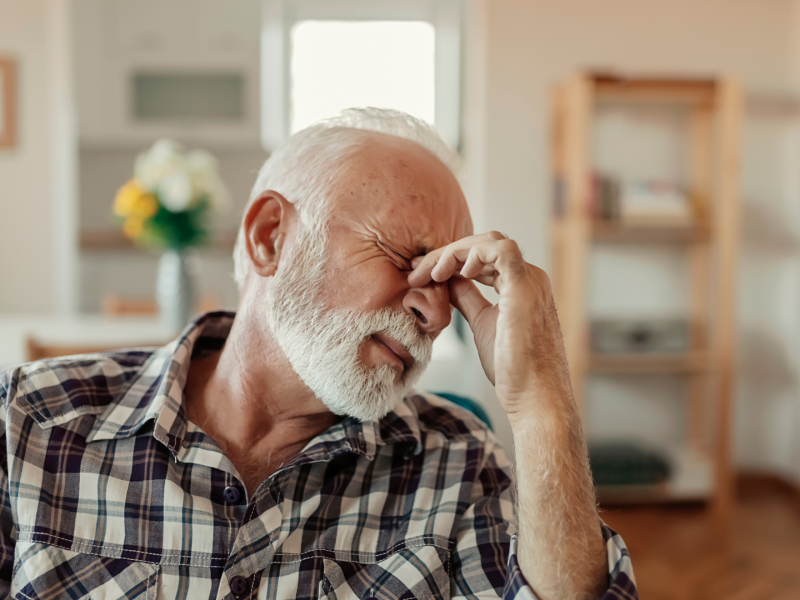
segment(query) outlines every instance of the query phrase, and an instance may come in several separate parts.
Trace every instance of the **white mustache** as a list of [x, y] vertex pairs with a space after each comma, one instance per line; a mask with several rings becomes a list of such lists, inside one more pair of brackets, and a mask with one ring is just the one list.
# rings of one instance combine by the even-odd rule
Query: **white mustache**
[[414, 360], [414, 367], [427, 365], [430, 359], [433, 341], [433, 337], [422, 333], [416, 328], [416, 318], [412, 315], [387, 308], [372, 313], [353, 315], [353, 319], [360, 322], [361, 327], [356, 326], [363, 334], [365, 339], [376, 333], [385, 335], [395, 340], [404, 346]]

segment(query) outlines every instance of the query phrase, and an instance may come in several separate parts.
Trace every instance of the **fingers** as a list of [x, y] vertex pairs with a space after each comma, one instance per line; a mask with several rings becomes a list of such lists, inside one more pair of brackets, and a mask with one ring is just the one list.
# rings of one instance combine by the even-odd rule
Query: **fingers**
[[413, 270], [409, 277], [409, 284], [416, 286], [424, 286], [432, 280], [441, 282], [446, 280], [462, 267], [471, 247], [482, 242], [506, 239], [504, 235], [495, 231], [484, 234], [469, 236], [428, 253], [423, 257], [412, 260]]
[[494, 265], [496, 258], [493, 246], [494, 242], [485, 242], [472, 247], [469, 251], [461, 269], [460, 275], [466, 278], [475, 278], [480, 275], [489, 276], [494, 276], [497, 271]]
[[501, 268], [509, 269], [515, 265], [520, 266], [524, 264], [519, 248], [516, 243], [497, 231], [464, 238], [412, 261], [413, 270], [408, 279], [412, 286], [425, 286], [431, 281], [444, 282], [456, 274], [478, 281], [487, 285], [493, 285], [493, 279]]

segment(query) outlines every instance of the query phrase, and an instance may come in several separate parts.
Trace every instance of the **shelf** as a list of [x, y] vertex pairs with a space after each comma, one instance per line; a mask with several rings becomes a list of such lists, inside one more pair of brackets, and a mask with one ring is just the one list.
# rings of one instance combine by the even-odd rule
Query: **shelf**
[[667, 482], [651, 485], [605, 485], [596, 487], [598, 500], [603, 504], [686, 502], [707, 501], [714, 493], [714, 462], [711, 456], [685, 447], [673, 447], [664, 450], [668, 457], [672, 470], [672, 476]]
[[[119, 230], [94, 230], [92, 231], [81, 231], [79, 238], [79, 246], [81, 250], [87, 251], [110, 250], [142, 250], [137, 246]], [[210, 249], [217, 250], [232, 251], [234, 247], [236, 238], [236, 233], [228, 233], [217, 236], [210, 244], [198, 247], [198, 249]]]
[[717, 81], [709, 79], [669, 78], [647, 77], [633, 78], [618, 76], [614, 74], [592, 74], [590, 77], [593, 83], [597, 101], [612, 101], [672, 103], [694, 105], [712, 104], [717, 87]]
[[594, 353], [589, 356], [589, 371], [593, 373], [618, 374], [648, 374], [689, 373], [702, 372], [708, 370], [710, 363], [708, 354], [700, 352], [682, 354], [602, 354]]
[[636, 225], [619, 222], [595, 220], [592, 224], [592, 237], [595, 242], [611, 242], [640, 243], [644, 242], [671, 243], [697, 243], [709, 241], [711, 236], [710, 228], [704, 224], [686, 226], [660, 225]]
[[[726, 78], [667, 77], [657, 74], [631, 78], [616, 72], [578, 72], [554, 91], [552, 113], [552, 172], [556, 180], [552, 234], [552, 281], [572, 377], [574, 397], [583, 411], [592, 376], [667, 375], [685, 377], [686, 425], [687, 438], [708, 440], [711, 458], [697, 468], [708, 475], [706, 485], [683, 484], [681, 477], [662, 485], [604, 488], [598, 491], [604, 501], [656, 502], [713, 498], [713, 509], [721, 516], [729, 515], [732, 507], [731, 418], [734, 385], [736, 272], [739, 247], [739, 201], [743, 96], [739, 82]], [[642, 252], [642, 244], [672, 244], [685, 253], [689, 298], [688, 309], [690, 322], [702, 325], [706, 345], [695, 335], [687, 352], [671, 354], [594, 354], [589, 343], [592, 254], [601, 244], [631, 243], [608, 257], [609, 261]], [[588, 211], [593, 185], [589, 176], [597, 159], [594, 136], [599, 105], [619, 103], [616, 108], [669, 105], [680, 110], [688, 125], [685, 186], [691, 211], [674, 217], [626, 213], [619, 221], [597, 221]]]

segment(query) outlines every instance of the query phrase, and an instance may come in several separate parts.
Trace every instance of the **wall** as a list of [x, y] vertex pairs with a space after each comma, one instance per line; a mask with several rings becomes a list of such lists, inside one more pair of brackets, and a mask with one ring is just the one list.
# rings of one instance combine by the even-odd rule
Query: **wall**
[[[482, 50], [468, 49], [466, 115], [469, 189], [476, 222], [484, 229], [498, 229], [519, 240], [529, 262], [549, 267], [549, 208], [548, 133], [549, 95], [554, 85], [580, 68], [604, 68], [643, 73], [730, 74], [742, 80], [749, 91], [786, 90], [789, 82], [794, 3], [790, 0], [675, 0], [668, 2], [565, 0], [475, 0], [470, 7], [484, 41]], [[798, 259], [796, 228], [790, 219], [797, 214], [800, 197], [788, 182], [794, 169], [786, 148], [792, 143], [786, 116], [749, 112], [745, 130], [743, 188], [745, 226], [739, 286], [740, 364], [736, 397], [735, 440], [736, 462], [742, 466], [774, 468], [790, 474], [799, 457], [793, 428], [798, 422], [797, 355]], [[588, 407], [602, 432], [635, 432], [647, 427], [665, 440], [681, 437], [680, 381], [638, 381], [607, 378], [591, 382]], [[633, 310], [679, 310], [686, 294], [680, 279], [680, 255], [649, 256], [660, 268], [660, 281], [636, 285], [647, 265], [610, 266], [615, 257], [607, 252], [597, 256], [592, 268], [591, 312], [596, 313], [617, 305]], [[659, 394], [647, 393], [657, 387]]]
[[50, 115], [51, 73], [48, 40], [48, 13], [52, 3], [42, 0], [0, 0], [0, 53], [14, 56], [18, 61], [18, 146], [10, 151], [0, 151], [0, 275], [4, 283], [4, 291], [0, 296], [0, 312], [42, 312], [54, 308], [54, 268], [51, 230], [53, 166], [51, 156], [51, 145], [54, 139], [53, 125]]
[[[258, 74], [259, 52], [259, 0], [238, 0], [221, 3], [211, 0], [114, 0], [81, 0], [75, 5], [74, 22], [75, 75], [80, 123], [80, 146], [78, 156], [80, 176], [78, 228], [83, 232], [106, 234], [120, 227], [112, 218], [111, 207], [117, 189], [131, 177], [136, 156], [162, 136], [182, 142], [188, 149], [201, 148], [211, 152], [219, 161], [220, 173], [232, 196], [229, 212], [211, 216], [213, 231], [226, 239], [235, 234], [257, 172], [267, 157], [259, 142]], [[245, 77], [244, 117], [234, 122], [210, 123], [135, 120], [131, 106], [131, 75], [138, 72], [205, 72], [211, 70], [233, 71]], [[132, 249], [94, 248], [79, 252], [80, 311], [99, 312], [104, 294], [111, 293], [129, 297], [153, 297], [159, 253]], [[197, 295], [215, 295], [225, 308], [235, 308], [239, 297], [233, 278], [232, 248], [199, 250], [201, 271], [195, 277]]]

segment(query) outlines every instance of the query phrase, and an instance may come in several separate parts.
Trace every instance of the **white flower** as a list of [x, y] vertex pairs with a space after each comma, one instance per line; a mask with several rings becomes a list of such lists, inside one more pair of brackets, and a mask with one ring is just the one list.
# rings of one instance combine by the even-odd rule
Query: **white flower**
[[161, 180], [158, 190], [159, 199], [167, 209], [173, 212], [179, 212], [188, 208], [192, 200], [192, 186], [189, 178], [185, 172], [181, 170], [175, 170]]
[[218, 160], [209, 153], [202, 150], [194, 150], [187, 154], [185, 163], [189, 171], [194, 197], [206, 196], [211, 206], [218, 210], [226, 208], [229, 203], [229, 193], [218, 175]]
[[184, 151], [183, 147], [178, 143], [167, 138], [162, 138], [155, 142], [147, 153], [152, 163], [162, 163], [167, 162], [173, 158], [179, 157]]
[[135, 165], [134, 176], [145, 188], [152, 192], [157, 191], [162, 179], [176, 170], [184, 168], [183, 149], [181, 145], [169, 139], [160, 139], [148, 150], [138, 155]]
[[192, 172], [201, 173], [216, 173], [218, 165], [218, 162], [214, 156], [207, 152], [202, 150], [192, 150], [186, 156], [186, 162], [187, 166]]
[[142, 186], [150, 192], [158, 195], [163, 205], [172, 212], [179, 212], [185, 210], [198, 198], [205, 197], [213, 209], [221, 210], [229, 205], [229, 194], [219, 176], [217, 158], [204, 150], [194, 150], [187, 153], [183, 147], [175, 141], [164, 138], [155, 142], [151, 148], [137, 156], [135, 165], [134, 176]]

